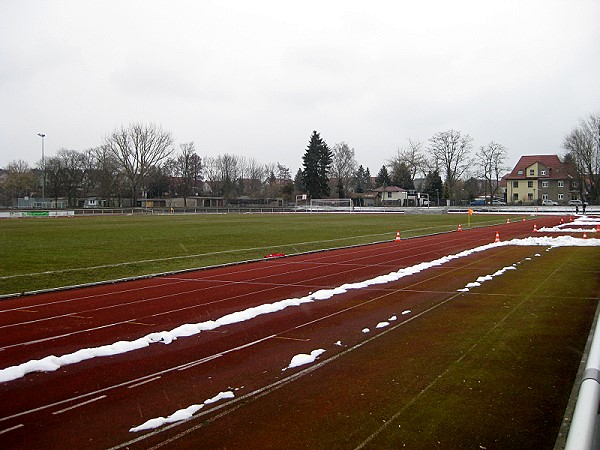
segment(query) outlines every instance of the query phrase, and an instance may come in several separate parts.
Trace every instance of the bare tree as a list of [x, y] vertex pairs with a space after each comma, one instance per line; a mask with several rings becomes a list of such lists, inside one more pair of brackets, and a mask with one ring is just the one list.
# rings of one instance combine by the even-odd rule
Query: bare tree
[[574, 160], [581, 178], [588, 194], [592, 203], [600, 203], [600, 113], [598, 114], [590, 114], [587, 120], [581, 120], [579, 126], [566, 136], [564, 141], [563, 146]]
[[204, 168], [207, 179], [210, 181], [211, 188], [214, 194], [228, 198], [234, 197], [237, 193], [239, 178], [239, 159], [236, 155], [225, 154], [214, 157], [208, 157], [204, 158], [205, 163]]
[[59, 156], [53, 156], [45, 159], [46, 184], [46, 194], [54, 198], [55, 202], [58, 202], [58, 198], [66, 195], [66, 191], [65, 186], [66, 182], [65, 177], [65, 173], [62, 160]]
[[493, 198], [499, 188], [500, 174], [507, 169], [503, 164], [506, 159], [507, 151], [505, 147], [493, 141], [486, 146], [481, 146], [476, 154], [476, 164], [479, 170], [478, 175], [485, 179], [485, 188], [484, 193], [487, 201], [489, 191], [489, 199], [491, 205]]
[[408, 146], [402, 148], [398, 147], [396, 157], [391, 159], [388, 163], [392, 173], [392, 178], [400, 168], [401, 164], [404, 164], [408, 170], [413, 181], [418, 175], [426, 176], [429, 171], [429, 167], [427, 159], [423, 152], [423, 143], [419, 141], [414, 141], [408, 138]]
[[456, 183], [467, 169], [469, 164], [470, 153], [472, 146], [472, 139], [468, 134], [463, 136], [459, 131], [453, 130], [439, 132], [433, 135], [429, 140], [430, 143], [429, 148], [437, 167], [441, 167], [444, 172], [446, 186], [451, 199], [456, 199]]
[[281, 164], [278, 161], [276, 164], [276, 177], [278, 182], [283, 183], [288, 182], [292, 180], [290, 168]]
[[343, 198], [348, 195], [357, 167], [354, 148], [350, 148], [347, 143], [343, 142], [335, 144], [332, 149], [333, 157], [331, 167], [331, 177], [336, 180], [337, 185], [336, 188], [339, 198]]
[[111, 135], [105, 138], [105, 144], [107, 148], [118, 161], [129, 183], [131, 192], [131, 198], [134, 205], [139, 192], [145, 188], [144, 181], [150, 169], [171, 155], [173, 139], [171, 133], [165, 131], [153, 124], [147, 125], [135, 123], [114, 131]]
[[123, 174], [119, 169], [119, 163], [117, 159], [105, 144], [92, 150], [93, 156], [93, 162], [95, 177], [95, 186], [97, 190], [97, 194], [102, 198], [107, 201], [110, 206], [113, 206], [113, 199], [116, 199], [116, 206], [122, 206], [121, 200], [124, 193], [124, 178]]
[[196, 153], [195, 147], [193, 142], [180, 144], [180, 152], [174, 160], [172, 160], [170, 165], [174, 174], [178, 179], [177, 188], [178, 194], [182, 196], [184, 201], [184, 207], [187, 207], [187, 198], [194, 192], [194, 188], [200, 175], [199, 172], [201, 169], [200, 159]]
[[63, 173], [63, 178], [65, 193], [67, 197], [68, 206], [77, 206], [77, 201], [82, 183], [84, 174], [85, 164], [85, 158], [84, 154], [75, 150], [60, 148], [57, 153]]
[[257, 197], [261, 195], [264, 182], [268, 174], [268, 170], [266, 166], [253, 158], [249, 158], [246, 162], [245, 171], [245, 177], [248, 183], [246, 187], [246, 194], [252, 197]]
[[2, 188], [9, 199], [15, 199], [28, 196], [37, 188], [38, 183], [38, 179], [35, 173], [29, 166], [27, 162], [23, 160], [17, 160], [9, 163], [6, 167], [6, 176], [2, 183]]

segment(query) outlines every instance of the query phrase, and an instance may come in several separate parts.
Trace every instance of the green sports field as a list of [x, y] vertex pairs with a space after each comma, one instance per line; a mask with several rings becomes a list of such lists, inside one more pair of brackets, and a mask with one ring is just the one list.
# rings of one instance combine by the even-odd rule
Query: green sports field
[[[0, 234], [2, 242], [0, 249], [0, 295], [18, 293], [164, 272], [181, 270], [262, 258], [271, 253], [291, 254], [322, 249], [393, 240], [400, 229], [402, 239], [411, 237], [455, 230], [460, 223], [464, 229], [469, 226], [467, 215], [343, 214], [241, 214], [85, 217], [59, 218], [9, 219], [0, 221]], [[506, 222], [507, 216], [473, 215], [470, 226], [492, 225]], [[510, 220], [521, 220], [515, 216]]]

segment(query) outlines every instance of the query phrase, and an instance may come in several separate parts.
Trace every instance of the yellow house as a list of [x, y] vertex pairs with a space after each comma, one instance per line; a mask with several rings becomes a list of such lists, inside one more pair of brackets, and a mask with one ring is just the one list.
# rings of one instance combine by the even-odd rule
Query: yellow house
[[507, 202], [511, 204], [538, 204], [544, 200], [551, 200], [564, 205], [570, 200], [576, 200], [580, 199], [578, 178], [573, 169], [562, 163], [557, 155], [533, 155], [531, 156], [522, 156], [510, 174], [503, 178], [506, 180]]

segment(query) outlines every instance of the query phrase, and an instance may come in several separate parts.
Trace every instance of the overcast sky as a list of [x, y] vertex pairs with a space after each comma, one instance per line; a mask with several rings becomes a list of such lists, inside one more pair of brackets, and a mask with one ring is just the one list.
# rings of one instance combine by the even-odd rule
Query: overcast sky
[[45, 133], [45, 154], [52, 157], [59, 148], [83, 150], [100, 145], [104, 137], [118, 127], [136, 122], [155, 123], [173, 134], [176, 144], [193, 141], [200, 156], [215, 156], [226, 153], [251, 157], [262, 163], [279, 162], [297, 172], [313, 129], [331, 146], [343, 141], [355, 149], [358, 163], [370, 168], [373, 175], [411, 139], [426, 142], [434, 133], [454, 129], [473, 137], [475, 149], [495, 140], [508, 148], [510, 166], [523, 154], [561, 153], [564, 136], [586, 115], [600, 111], [600, 0], [528, 0], [310, 1], [219, 0], [215, 1], [84, 0], [63, 1], [0, 0], [0, 168], [19, 158], [34, 166], [41, 160], [41, 140], [36, 133]]

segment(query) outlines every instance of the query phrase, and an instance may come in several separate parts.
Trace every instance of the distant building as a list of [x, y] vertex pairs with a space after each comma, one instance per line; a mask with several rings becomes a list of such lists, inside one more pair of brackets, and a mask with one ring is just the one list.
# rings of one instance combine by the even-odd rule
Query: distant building
[[405, 202], [408, 197], [408, 191], [402, 188], [395, 186], [383, 186], [368, 191], [376, 194], [378, 203], [383, 206], [389, 206], [394, 205], [399, 206], [403, 206]]
[[538, 204], [543, 200], [547, 199], [555, 201], [561, 204], [565, 204], [570, 200], [580, 200], [579, 180], [577, 175], [572, 168], [562, 163], [557, 155], [533, 155], [529, 156], [522, 156], [511, 172], [503, 178], [506, 182], [506, 199], [509, 204]]
[[408, 190], [395, 186], [384, 186], [367, 191], [368, 194], [375, 194], [375, 203], [384, 206], [399, 206], [403, 207], [414, 206], [429, 206], [429, 198], [428, 194], [420, 193], [415, 190]]

